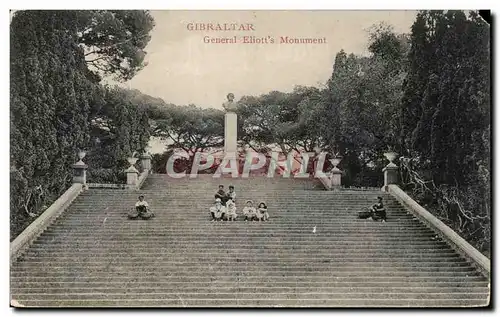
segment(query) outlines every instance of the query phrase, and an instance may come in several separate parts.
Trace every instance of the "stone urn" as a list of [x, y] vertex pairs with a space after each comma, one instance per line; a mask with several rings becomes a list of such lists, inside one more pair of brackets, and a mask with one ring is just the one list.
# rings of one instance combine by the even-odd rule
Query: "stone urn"
[[82, 166], [86, 164], [83, 162], [83, 158], [86, 156], [86, 152], [82, 150], [81, 149], [78, 153], [78, 155], [79, 161], [74, 164], [77, 165], [82, 165]]
[[332, 170], [338, 170], [337, 165], [341, 162], [341, 158], [339, 157], [335, 157], [329, 160], [331, 163], [333, 167], [332, 166]]
[[138, 159], [139, 158], [132, 157], [128, 157], [130, 158], [127, 158], [128, 163], [132, 166], [134, 166], [136, 163]]
[[128, 173], [139, 173], [137, 169], [136, 169], [134, 165], [135, 165], [138, 160], [139, 159], [134, 157], [130, 157], [126, 159], [130, 165], [130, 167], [125, 171]]
[[397, 158], [398, 154], [396, 152], [390, 151], [385, 153], [384, 154], [384, 155], [389, 162], [388, 166], [394, 167], [397, 165], [392, 162]]

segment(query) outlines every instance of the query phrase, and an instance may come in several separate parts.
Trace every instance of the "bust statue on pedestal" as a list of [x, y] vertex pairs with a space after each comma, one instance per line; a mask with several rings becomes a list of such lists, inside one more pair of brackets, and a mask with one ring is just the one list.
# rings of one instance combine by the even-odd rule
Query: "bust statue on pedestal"
[[237, 103], [234, 102], [234, 95], [233, 93], [229, 93], [227, 96], [228, 101], [223, 103], [223, 107], [226, 111], [227, 112], [235, 112], [237, 107]]
[[225, 116], [224, 137], [225, 145], [224, 149], [225, 155], [235, 156], [237, 151], [237, 115], [235, 112], [238, 104], [234, 102], [234, 94], [230, 92], [227, 96], [228, 101], [223, 103], [223, 107], [226, 111]]

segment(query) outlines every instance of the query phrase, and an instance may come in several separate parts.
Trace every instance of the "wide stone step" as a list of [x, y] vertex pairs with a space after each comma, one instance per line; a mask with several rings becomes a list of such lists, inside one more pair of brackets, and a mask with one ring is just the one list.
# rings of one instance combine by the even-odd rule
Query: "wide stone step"
[[[238, 273], [243, 272], [266, 270], [286, 270], [286, 272], [295, 271], [305, 271], [318, 268], [330, 275], [339, 275], [368, 274], [375, 276], [382, 274], [422, 275], [437, 276], [449, 274], [450, 275], [464, 273], [468, 275], [479, 276], [473, 267], [469, 266], [455, 267], [444, 266], [408, 267], [401, 263], [400, 266], [393, 266], [389, 268], [369, 264], [355, 268], [337, 265], [334, 263], [323, 264], [326, 262], [312, 263], [289, 262], [287, 263], [266, 262], [260, 263], [241, 261], [235, 261], [213, 262], [207, 261], [203, 263], [189, 262], [175, 262], [167, 261], [161, 262], [153, 261], [146, 267], [155, 271], [168, 271], [173, 268], [186, 267], [191, 269], [216, 271], [219, 269], [224, 269], [220, 273], [224, 274], [228, 267], [238, 267]], [[46, 272], [49, 273], [53, 270], [72, 272], [76, 270], [79, 272], [86, 272], [109, 267], [109, 262], [102, 261], [82, 262], [86, 265], [80, 266], [75, 266], [73, 262], [42, 262], [38, 261], [21, 263], [11, 268], [11, 273], [17, 272], [34, 273]], [[119, 269], [130, 268], [132, 272], [139, 268], [144, 272], [143, 263], [127, 262], [120, 262]], [[39, 267], [42, 265], [50, 265], [50, 267]]]
[[242, 240], [235, 240], [218, 239], [211, 242], [204, 241], [203, 243], [184, 241], [160, 240], [151, 240], [145, 238], [135, 241], [126, 240], [122, 241], [96, 241], [68, 242], [63, 240], [57, 241], [49, 241], [51, 244], [46, 244], [41, 240], [37, 240], [33, 245], [33, 249], [38, 249], [45, 247], [62, 251], [75, 251], [75, 247], [77, 252], [86, 249], [105, 248], [106, 250], [118, 247], [125, 249], [140, 248], [144, 251], [153, 250], [163, 251], [172, 250], [201, 249], [222, 249], [241, 250], [245, 249], [266, 250], [278, 248], [291, 255], [297, 250], [313, 250], [319, 247], [346, 253], [353, 252], [357, 250], [373, 250], [371, 253], [377, 254], [380, 250], [412, 252], [414, 250], [421, 253], [423, 249], [436, 249], [437, 254], [452, 248], [445, 244], [419, 243], [411, 243], [373, 244], [374, 245], [367, 244], [362, 241], [355, 241], [343, 243], [337, 241], [319, 240], [306, 240], [308, 239], [294, 241], [276, 240], [269, 241], [252, 239]]
[[[280, 218], [293, 220], [298, 219], [312, 219], [329, 221], [338, 219], [349, 220], [357, 220], [360, 209], [354, 210], [333, 210], [317, 209], [319, 210], [308, 209], [308, 211], [300, 210], [299, 211], [282, 209], [276, 210], [272, 209], [268, 209], [268, 213], [272, 216]], [[135, 209], [132, 205], [124, 208], [113, 209], [99, 208], [89, 208], [85, 210], [74, 210], [70, 209], [67, 214], [63, 215], [60, 219], [68, 218], [71, 219], [85, 219], [90, 217], [111, 216], [120, 217]], [[150, 208], [158, 216], [174, 217], [180, 220], [191, 218], [204, 218], [209, 215], [209, 207], [196, 209], [188, 208], [170, 208], [172, 207], [160, 208], [155, 208]], [[410, 214], [405, 211], [388, 210], [386, 211], [388, 218], [396, 219], [400, 218], [405, 219], [418, 219], [412, 214]], [[236, 208], [237, 214], [241, 217], [243, 213], [243, 209]]]
[[241, 283], [238, 281], [234, 282], [217, 279], [210, 281], [203, 282], [197, 281], [179, 281], [159, 280], [152, 277], [134, 277], [130, 278], [124, 278], [112, 281], [99, 279], [89, 280], [85, 280], [66, 278], [55, 281], [54, 279], [40, 280], [34, 280], [22, 285], [24, 283], [17, 281], [13, 281], [13, 287], [26, 289], [31, 287], [52, 288], [68, 288], [72, 287], [81, 288], [107, 288], [112, 287], [126, 289], [148, 288], [171, 289], [185, 289], [193, 288], [197, 289], [208, 288], [214, 289], [225, 288], [242, 287], [263, 288], [267, 287], [271, 288], [276, 287], [280, 288], [309, 287], [319, 287], [355, 289], [362, 288], [408, 288], [412, 289], [425, 288], [451, 288], [463, 290], [467, 292], [469, 288], [474, 288], [489, 289], [487, 281], [434, 281], [430, 279], [423, 282], [421, 281], [371, 281], [323, 281], [319, 280], [301, 281], [292, 280], [286, 281], [265, 280]]
[[[231, 264], [238, 263], [254, 263], [256, 258], [254, 253], [240, 254], [236, 257], [231, 254], [222, 254], [216, 255], [211, 253], [199, 254], [191, 254], [185, 255], [181, 253], [172, 257], [169, 255], [148, 255], [149, 263], [168, 263], [182, 265], [189, 263], [216, 263], [218, 262]], [[393, 267], [407, 267], [408, 261], [412, 262], [427, 260], [427, 268], [439, 266], [443, 266], [438, 262], [455, 259], [456, 261], [460, 261], [460, 257], [451, 254], [441, 255], [439, 254], [426, 256], [415, 254], [401, 255], [400, 257], [408, 260], [405, 262], [391, 261], [391, 259], [397, 259], [394, 254], [386, 254], [380, 257], [367, 259], [363, 265], [359, 265], [355, 268], [372, 268], [374, 263], [389, 262], [393, 262]], [[65, 265], [73, 266], [76, 259], [87, 265], [94, 265], [109, 264], [110, 257], [79, 257], [71, 256], [59, 258], [55, 256], [51, 257], [39, 258], [34, 257], [28, 261], [29, 253], [14, 265], [43, 265], [47, 264], [52, 266]], [[330, 267], [339, 267], [339, 258], [340, 260], [340, 267], [349, 261], [359, 261], [364, 259], [361, 253], [352, 255], [347, 257], [343, 254], [328, 253], [320, 257], [316, 258], [315, 262], [324, 263]], [[286, 263], [296, 263], [311, 261], [307, 255], [290, 257], [285, 255], [281, 256], [278, 255], [272, 256], [260, 253], [258, 258], [261, 263], [277, 263], [282, 266]], [[126, 259], [121, 260], [120, 265], [136, 264], [136, 259], [132, 259], [128, 255]], [[421, 267], [419, 263], [413, 266]], [[428, 262], [432, 260], [434, 264]]]
[[[270, 213], [270, 219], [267, 221], [245, 221], [241, 214], [237, 214], [237, 220], [233, 222], [219, 221], [226, 226], [233, 226], [230, 228], [258, 228], [259, 224], [263, 227], [270, 228], [291, 227], [299, 227], [303, 228], [312, 225], [311, 230], [313, 226], [331, 226], [340, 227], [344, 226], [374, 228], [397, 227], [402, 230], [407, 227], [425, 227], [424, 225], [416, 223], [412, 218], [405, 219], [397, 218], [389, 214], [385, 223], [379, 224], [382, 222], [369, 219], [355, 219], [353, 216], [341, 218], [342, 217], [327, 219], [311, 217], [298, 218], [292, 219], [283, 215], [275, 215]], [[208, 212], [195, 215], [168, 215], [155, 213], [155, 217], [146, 222], [141, 219], [135, 220], [129, 220], [126, 213], [109, 216], [105, 214], [92, 217], [81, 217], [74, 219], [66, 217], [57, 220], [50, 226], [62, 225], [60, 226], [81, 225], [92, 225], [102, 227], [110, 222], [123, 225], [148, 227], [171, 226], [176, 223], [181, 227], [186, 227], [198, 225], [207, 227], [209, 225], [214, 226], [214, 224], [209, 224], [212, 219]]]
[[[408, 273], [394, 272], [390, 271], [385, 273], [381, 272], [360, 272], [344, 273], [325, 275], [325, 278], [331, 279], [336, 278], [348, 278], [362, 276], [366, 276], [367, 279], [374, 278], [391, 277], [412, 278], [419, 277], [431, 279], [438, 276], [443, 277], [454, 277], [463, 276], [464, 278], [475, 277], [481, 279], [478, 274], [467, 274], [460, 272], [443, 272], [439, 275], [426, 272], [416, 272]], [[29, 281], [30, 283], [33, 279], [40, 278], [47, 278], [52, 277], [55, 281], [65, 277], [76, 278], [84, 278], [88, 276], [85, 272], [79, 272], [61, 271], [57, 270], [52, 273], [41, 274], [29, 274], [26, 279], [22, 279], [15, 282]], [[271, 277], [285, 274], [285, 272], [276, 270], [270, 270], [261, 275], [259, 271], [243, 271], [237, 276], [254, 276]], [[105, 273], [123, 273], [126, 269], [130, 270], [129, 275], [132, 279], [136, 273], [145, 276], [149, 272], [151, 276], [154, 271], [148, 271], [144, 272], [141, 268], [122, 268]], [[314, 278], [321, 277], [323, 272], [315, 272], [296, 270], [287, 274], [294, 274], [298, 276]], [[157, 274], [187, 274], [185, 270], [173, 268], [169, 270], [158, 270], [154, 272]], [[203, 273], [209, 274], [213, 278], [217, 278], [231, 274], [228, 271], [214, 272], [208, 270]], [[87, 272], [94, 277], [99, 277], [106, 278], [106, 274], [92, 274], [95, 272]], [[16, 272], [12, 282], [23, 274], [28, 274], [25, 272]], [[204, 275], [190, 275], [189, 278], [193, 281]], [[459, 276], [453, 276], [454, 273]]]
[[[428, 267], [421, 268], [401, 267], [396, 268], [375, 266], [370, 269], [360, 270], [353, 268], [349, 271], [347, 267], [342, 267], [343, 271], [334, 267], [328, 267], [317, 265], [298, 266], [284, 265], [281, 267], [266, 265], [255, 265], [248, 267], [240, 264], [237, 273], [231, 271], [227, 265], [207, 264], [204, 267], [200, 265], [171, 265], [162, 263], [158, 264], [152, 263], [146, 266], [141, 263], [136, 264], [130, 263], [122, 265], [117, 265], [109, 268], [110, 265], [73, 267], [63, 267], [53, 266], [49, 268], [37, 269], [32, 267], [16, 268], [11, 270], [12, 277], [23, 277], [25, 274], [27, 278], [42, 277], [52, 277], [56, 279], [65, 276], [71, 277], [75, 276], [82, 277], [89, 276], [106, 278], [109, 273], [116, 272], [125, 272], [128, 270], [132, 277], [135, 273], [144, 274], [154, 274], [169, 275], [180, 272], [189, 274], [189, 277], [194, 278], [202, 277], [208, 274], [213, 277], [218, 276], [234, 275], [241, 276], [249, 275], [262, 276], [269, 276], [275, 274], [284, 274], [290, 276], [317, 276], [321, 275], [329, 278], [334, 277], [362, 276], [373, 277], [381, 277], [385, 276], [396, 277], [430, 277], [437, 276], [446, 277], [473, 276], [477, 277], [482, 275], [471, 270], [472, 268], [468, 267], [460, 268], [446, 267], [441, 267], [440, 270], [434, 270]], [[191, 270], [196, 270], [196, 273], [188, 273]]]
[[[150, 239], [157, 237], [173, 235], [174, 236], [180, 235], [188, 240], [190, 236], [201, 241], [209, 238], [211, 242], [214, 239], [235, 238], [240, 235], [249, 238], [261, 236], [268, 237], [282, 237], [287, 234], [289, 235], [307, 237], [310, 239], [315, 239], [315, 237], [330, 237], [334, 240], [342, 238], [350, 237], [354, 240], [364, 236], [366, 242], [370, 238], [381, 238], [398, 237], [402, 240], [406, 238], [414, 238], [427, 237], [430, 239], [434, 238], [435, 234], [427, 228], [407, 228], [407, 230], [386, 228], [380, 230], [369, 228], [343, 228], [333, 231], [312, 233], [312, 226], [302, 230], [282, 228], [267, 229], [260, 228], [250, 234], [246, 234], [230, 228], [221, 228], [207, 234], [198, 233], [196, 229], [182, 228], [167, 230], [161, 228], [121, 228], [123, 230], [94, 228], [95, 237], [105, 238], [107, 236], [114, 238], [118, 240], [122, 237], [131, 236], [135, 237], [144, 236]], [[44, 236], [52, 236], [56, 237], [64, 233], [68, 233], [68, 237], [75, 239], [88, 237], [93, 232], [90, 227], [88, 231], [83, 230], [74, 232], [60, 231], [56, 229], [44, 232]]]
[[368, 299], [364, 298], [356, 299], [333, 299], [329, 300], [315, 299], [308, 300], [294, 299], [258, 299], [260, 300], [239, 298], [231, 302], [226, 299], [189, 300], [180, 298], [171, 300], [161, 299], [154, 300], [142, 298], [137, 298], [132, 300], [98, 299], [81, 300], [75, 299], [55, 300], [49, 299], [45, 300], [37, 299], [20, 301], [22, 305], [33, 307], [143, 307], [215, 307], [219, 308], [224, 307], [280, 307], [456, 307], [485, 306], [490, 302], [486, 299], [423, 299], [419, 300], [415, 299]]
[[[243, 207], [247, 200], [252, 200], [255, 208], [263, 199], [268, 206], [288, 208], [295, 206], [304, 207], [324, 207], [337, 209], [351, 207], [365, 207], [367, 208], [377, 202], [372, 200], [366, 201], [361, 200], [343, 201], [331, 201], [320, 198], [299, 198], [285, 197], [279, 200], [272, 198], [267, 199], [251, 197], [237, 197], [235, 201], [236, 205]], [[210, 206], [214, 204], [214, 196], [195, 198], [179, 198], [179, 196], [173, 197], [163, 197], [155, 199], [148, 196], [146, 200], [150, 205], [173, 206]], [[122, 197], [121, 199], [116, 198], [107, 200], [104, 196], [102, 199], [93, 198], [92, 201], [88, 200], [75, 200], [75, 206], [81, 206], [90, 207], [98, 205], [106, 205], [106, 203], [116, 203], [120, 206], [133, 206], [137, 201], [137, 197], [129, 198]], [[392, 203], [384, 202], [384, 206], [389, 209], [394, 208], [404, 208], [397, 205], [397, 202]], [[317, 199], [317, 202], [309, 202], [313, 199]]]
[[87, 248], [106, 248], [110, 249], [118, 247], [127, 249], [128, 247], [141, 248], [143, 252], [152, 251], [158, 248], [162, 251], [167, 250], [188, 249], [203, 249], [210, 248], [217, 249], [222, 248], [227, 249], [237, 247], [240, 249], [252, 248], [260, 250], [265, 250], [279, 248], [284, 252], [288, 252], [292, 254], [297, 250], [307, 250], [314, 249], [321, 242], [321, 248], [335, 249], [347, 253], [360, 249], [365, 250], [373, 249], [373, 254], [378, 254], [382, 249], [389, 250], [410, 252], [414, 250], [430, 249], [447, 250], [451, 249], [448, 245], [444, 244], [422, 243], [394, 243], [390, 245], [386, 245], [363, 243], [362, 241], [350, 243], [351, 242], [342, 243], [337, 241], [319, 240], [314, 239], [310, 240], [296, 241], [273, 240], [269, 241], [263, 240], [258, 241], [254, 239], [240, 240], [237, 239], [225, 241], [216, 240], [212, 242], [208, 241], [190, 243], [186, 241], [180, 241], [152, 240], [144, 239], [141, 241], [135, 241], [131, 240], [117, 241], [112, 240], [95, 242], [90, 241], [69, 243], [62, 241], [45, 244], [41, 241], [33, 242], [34, 250], [41, 246], [46, 246], [63, 251], [69, 247], [82, 249]]
[[[376, 223], [364, 226], [352, 224], [338, 225], [331, 224], [327, 227], [322, 227], [320, 223], [302, 224], [302, 226], [289, 225], [283, 224], [278, 226], [271, 223], [270, 221], [258, 223], [249, 223], [247, 228], [245, 224], [237, 224], [230, 222], [212, 222], [208, 221], [197, 226], [193, 223], [192, 225], [184, 225], [176, 227], [163, 225], [158, 223], [152, 223], [146, 224], [140, 220], [135, 223], [130, 223], [122, 224], [121, 228], [116, 228], [109, 224], [98, 223], [93, 226], [87, 226], [81, 223], [76, 224], [74, 230], [54, 226], [43, 233], [49, 235], [70, 234], [74, 237], [81, 236], [85, 236], [89, 233], [102, 234], [114, 234], [121, 233], [125, 236], [130, 235], [150, 234], [152, 236], [156, 235], [181, 234], [188, 236], [203, 237], [209, 237], [219, 234], [228, 235], [256, 236], [261, 235], [278, 236], [297, 235], [313, 237], [327, 237], [341, 236], [344, 234], [353, 234], [353, 236], [370, 233], [383, 235], [392, 233], [401, 234], [401, 237], [417, 235], [419, 234], [432, 235], [433, 231], [423, 226], [411, 226], [406, 227], [394, 226], [387, 226], [383, 223]], [[313, 234], [314, 227], [316, 227], [316, 232]]]
[[[294, 224], [298, 226], [311, 223], [322, 224], [344, 224], [373, 226], [374, 221], [371, 219], [358, 219], [357, 213], [347, 212], [339, 212], [335, 214], [319, 214], [312, 213], [305, 215], [291, 215], [284, 212], [268, 212], [270, 218], [268, 223], [276, 225], [289, 225]], [[203, 223], [212, 219], [209, 210], [203, 210], [181, 213], [183, 212], [170, 209], [169, 211], [160, 211], [151, 209], [155, 214], [155, 218], [150, 219], [149, 226], [160, 223], [167, 225], [175, 220], [179, 225], [183, 225], [193, 223]], [[85, 223], [102, 222], [106, 219], [107, 220], [119, 221], [123, 223], [135, 223], [135, 221], [127, 219], [127, 215], [132, 209], [127, 210], [97, 213], [74, 213], [66, 215], [57, 219], [53, 224], [65, 224], [65, 222]], [[418, 219], [412, 215], [400, 213], [387, 213], [387, 222], [397, 224], [403, 227], [409, 224], [417, 224]], [[237, 210], [237, 222], [244, 222], [244, 218], [243, 213]]]
[[174, 220], [166, 216], [164, 220], [160, 222], [162, 215], [157, 216], [149, 221], [133, 221], [126, 219], [125, 215], [117, 217], [109, 217], [103, 215], [98, 218], [78, 219], [73, 220], [66, 218], [55, 221], [49, 228], [69, 231], [73, 228], [59, 227], [68, 224], [75, 224], [77, 225], [90, 224], [96, 225], [86, 229], [101, 228], [109, 221], [120, 222], [121, 226], [114, 230], [120, 230], [125, 226], [129, 227], [154, 228], [160, 227], [169, 229], [180, 228], [185, 228], [193, 230], [199, 228], [200, 231], [210, 228], [219, 229], [227, 228], [243, 230], [250, 232], [258, 228], [263, 228], [276, 229], [280, 228], [293, 229], [304, 229], [309, 227], [311, 230], [315, 225], [317, 229], [330, 230], [335, 230], [343, 227], [364, 228], [375, 228], [379, 229], [390, 228], [403, 230], [407, 228], [427, 228], [413, 219], [396, 219], [389, 217], [385, 223], [377, 222], [370, 220], [355, 220], [333, 219], [329, 220], [323, 219], [308, 219], [297, 221], [299, 219], [291, 219], [283, 220], [271, 215], [270, 221], [244, 221], [240, 215], [235, 222], [220, 221], [213, 223], [208, 215], [199, 216], [188, 219], [178, 219], [174, 222], [167, 220]]
[[19, 276], [11, 278], [11, 284], [27, 282], [29, 283], [46, 281], [51, 282], [95, 282], [132, 281], [135, 279], [136, 281], [156, 283], [161, 281], [176, 282], [191, 282], [196, 281], [197, 283], [219, 282], [244, 283], [249, 282], [284, 282], [288, 281], [305, 282], [321, 281], [326, 282], [343, 282], [347, 283], [360, 282], [376, 282], [380, 283], [397, 282], [418, 282], [422, 284], [437, 282], [448, 282], [452, 283], [475, 282], [485, 281], [485, 278], [480, 276], [440, 276], [436, 277], [422, 276], [372, 276], [368, 275], [354, 276], [344, 276], [300, 275], [296, 275], [290, 276], [274, 272], [270, 272], [266, 274], [262, 274], [240, 275], [236, 276], [228, 274], [216, 275], [212, 276], [209, 274], [190, 276], [181, 275], [174, 271], [171, 276], [163, 275], [159, 275], [152, 272], [149, 274], [138, 270], [132, 273], [127, 271], [121, 276], [78, 276], [74, 274], [70, 276], [59, 276], [56, 280], [54, 277], [40, 276]]
[[[358, 265], [350, 269], [375, 269], [382, 266], [407, 269], [412, 268], [457, 268], [470, 267], [469, 263], [464, 259], [457, 257], [438, 256], [434, 257], [418, 257], [411, 254], [406, 258], [402, 255], [395, 255], [387, 254], [379, 258], [375, 257], [367, 257], [364, 262], [361, 254], [352, 256], [334, 255], [330, 257], [325, 256], [320, 260], [307, 262], [301, 258], [286, 260], [281, 260], [285, 257], [272, 258], [262, 254], [264, 260], [260, 262], [249, 260], [250, 256], [242, 257], [229, 254], [220, 257], [215, 254], [197, 255], [176, 255], [166, 254], [159, 256], [144, 253], [138, 254], [122, 253], [124, 254], [101, 254], [94, 257], [78, 257], [71, 254], [61, 254], [59, 258], [52, 256], [45, 257], [41, 256], [29, 262], [26, 257], [11, 268], [35, 267], [36, 271], [50, 271], [50, 268], [44, 268], [36, 269], [36, 265], [45, 264], [54, 267], [61, 267], [65, 266], [73, 268], [78, 267], [72, 259], [91, 267], [109, 266], [109, 260], [118, 267], [143, 265], [159, 267], [193, 267], [205, 269], [227, 265], [236, 267], [243, 270], [264, 266], [269, 268], [273, 267], [284, 270], [295, 267], [301, 268], [320, 267], [330, 270], [341, 270], [348, 269], [347, 265]], [[129, 255], [127, 259], [117, 263], [115, 259], [120, 255], [124, 256], [125, 254]], [[227, 258], [233, 256], [233, 260]], [[396, 259], [391, 262], [391, 258]]]
[[[331, 258], [330, 262], [326, 262], [324, 266], [329, 266], [333, 267], [340, 266], [349, 266], [363, 267], [367, 265], [377, 266], [392, 267], [446, 267], [450, 268], [457, 267], [469, 267], [470, 265], [462, 259], [452, 258], [424, 258], [419, 260], [411, 259], [413, 260], [398, 259], [398, 261], [391, 261], [391, 258], [376, 258], [363, 260], [361, 257], [338, 257], [336, 258]], [[97, 256], [90, 258], [79, 258], [75, 256], [63, 256], [57, 257], [62, 263], [69, 261], [78, 259], [82, 265], [87, 261], [90, 262], [103, 261], [107, 260], [111, 266], [115, 262], [115, 266], [119, 265], [117, 261], [118, 256], [108, 255]], [[124, 265], [133, 261], [145, 265], [150, 265], [153, 261], [150, 254], [127, 254], [128, 261], [120, 262]], [[38, 262], [57, 262], [57, 258], [50, 256], [46, 257], [42, 256], [31, 257], [26, 255], [23, 259], [26, 263], [32, 259]], [[213, 252], [205, 254], [208, 256], [217, 257], [219, 254]], [[245, 256], [245, 254], [241, 254], [231, 253], [233, 257]], [[163, 253], [164, 260], [168, 261], [169, 254]], [[211, 261], [204, 261], [208, 268]], [[188, 267], [185, 264], [178, 267]], [[155, 261], [162, 261], [161, 257]], [[187, 257], [192, 254], [184, 254]], [[200, 256], [200, 252], [196, 255]]]
[[[376, 293], [403, 293], [407, 294], [418, 293], [441, 293], [455, 294], [457, 293], [488, 294], [490, 290], [486, 287], [469, 287], [467, 288], [453, 287], [364, 287], [360, 286], [355, 288], [349, 287], [335, 287], [321, 286], [317, 287], [309, 286], [296, 286], [292, 285], [288, 286], [277, 287], [273, 285], [249, 287], [236, 285], [234, 286], [198, 286], [194, 285], [193, 287], [187, 286], [180, 289], [178, 284], [173, 286], [155, 287], [133, 287], [134, 294], [178, 293], [180, 290], [185, 293], [193, 293], [198, 292], [207, 293], [211, 292], [228, 293], [238, 292], [243, 293], [295, 293], [318, 292], [345, 293], [353, 294]], [[131, 289], [111, 286], [105, 287], [64, 286], [68, 284], [60, 283], [61, 287], [44, 287], [45, 284], [40, 284], [41, 287], [19, 288], [11, 288], [11, 293], [16, 294], [41, 294], [46, 293], [55, 294], [78, 293], [124, 293], [131, 292]]]
[[[208, 247], [228, 247], [228, 243], [238, 246], [240, 248], [250, 246], [255, 246], [255, 242], [263, 242], [265, 247], [277, 246], [287, 250], [302, 248], [306, 249], [316, 247], [318, 243], [327, 245], [333, 242], [335, 248], [344, 248], [347, 250], [352, 247], [357, 247], [361, 246], [378, 248], [381, 241], [332, 240], [326, 237], [321, 237], [305, 239], [292, 239], [292, 237], [272, 237], [272, 239], [265, 237], [254, 238], [242, 237], [234, 237], [234, 239], [227, 241], [222, 241], [218, 240], [197, 242], [193, 239], [191, 243], [187, 240], [183, 239], [175, 242], [176, 246], [190, 247], [194, 244], [199, 246], [204, 245]], [[72, 243], [64, 242], [63, 240], [55, 241], [55, 239], [47, 239], [47, 237], [43, 237], [34, 242], [34, 249], [39, 245], [45, 245], [44, 241], [51, 242], [49, 246], [57, 246], [62, 249], [65, 247], [53, 242], [60, 242], [75, 246], [89, 248], [87, 247], [101, 248], [109, 245], [121, 245], [126, 246], [132, 244], [136, 246], [144, 244], [144, 247], [166, 247], [162, 244], [165, 240], [160, 237], [150, 238], [145, 237], [139, 240], [137, 237], [126, 237], [118, 239], [111, 237], [99, 239], [99, 243], [92, 239], [84, 239], [80, 241]], [[417, 241], [394, 240], [389, 243], [394, 247], [409, 247], [407, 248], [426, 246], [432, 246], [450, 248], [445, 242], [427, 241]], [[158, 244], [155, 246], [151, 244]]]
[[[293, 299], [304, 300], [308, 299], [317, 300], [347, 299], [360, 298], [379, 299], [383, 300], [390, 299], [469, 299], [484, 300], [486, 294], [482, 293], [404, 293], [400, 294], [390, 293], [349, 293], [333, 292], [333, 293], [317, 291], [304, 293], [282, 292], [271, 293], [233, 292], [224, 293], [220, 292], [183, 292], [179, 291], [178, 293], [151, 293], [144, 296], [150, 299], [155, 299], [176, 300], [180, 298], [185, 300], [194, 299], [200, 299], [213, 300], [217, 299], [224, 300], [237, 300], [243, 298], [249, 298], [261, 300], [276, 299]], [[50, 299], [51, 300], [71, 299], [75, 300], [110, 299], [129, 299], [133, 300], [137, 298], [137, 294], [132, 291], [127, 292], [107, 293], [69, 293], [65, 294], [61, 293], [39, 293], [21, 294], [13, 293], [12, 297], [18, 300]]]

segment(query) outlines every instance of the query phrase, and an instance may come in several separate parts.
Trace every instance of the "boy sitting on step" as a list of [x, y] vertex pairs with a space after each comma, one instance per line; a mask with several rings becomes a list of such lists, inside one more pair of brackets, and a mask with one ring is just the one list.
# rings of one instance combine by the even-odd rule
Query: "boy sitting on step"
[[144, 195], [139, 195], [138, 200], [135, 205], [135, 210], [128, 214], [129, 219], [136, 219], [140, 218], [146, 220], [151, 218], [155, 215], [149, 210], [149, 206], [148, 204], [144, 199]]
[[252, 200], [248, 200], [246, 203], [246, 205], [243, 209], [243, 216], [245, 217], [245, 221], [256, 219], [257, 219], [256, 214], [256, 210], [254, 206], [253, 207], [253, 202]]
[[220, 198], [216, 198], [214, 206], [210, 207], [210, 212], [212, 219], [212, 221], [218, 221], [222, 220], [226, 213], [226, 209], [225, 208], [222, 204], [222, 202]]
[[236, 208], [236, 206], [230, 197], [226, 203], [226, 216], [228, 221], [235, 221], [237, 217]]
[[215, 195], [215, 199], [220, 199], [222, 205], [224, 206], [226, 201], [226, 194], [224, 190], [224, 186], [223, 185], [219, 185], [219, 188]]

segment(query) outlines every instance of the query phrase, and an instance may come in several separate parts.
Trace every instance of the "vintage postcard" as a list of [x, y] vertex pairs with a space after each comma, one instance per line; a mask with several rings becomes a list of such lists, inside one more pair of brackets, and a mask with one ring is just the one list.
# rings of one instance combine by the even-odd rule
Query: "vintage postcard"
[[486, 307], [490, 305], [491, 245], [491, 29], [489, 12], [452, 10], [378, 11], [291, 10], [287, 11], [61, 10], [12, 10], [10, 16], [10, 302], [12, 307], [401, 307]]

